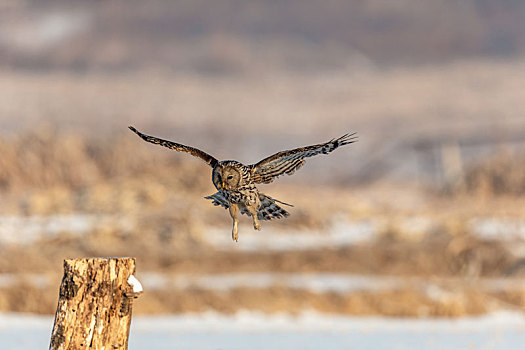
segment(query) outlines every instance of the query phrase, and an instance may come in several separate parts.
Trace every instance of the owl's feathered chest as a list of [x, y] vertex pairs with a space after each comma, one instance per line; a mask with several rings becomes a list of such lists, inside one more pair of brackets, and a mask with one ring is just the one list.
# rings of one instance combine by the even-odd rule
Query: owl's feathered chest
[[252, 184], [247, 185], [243, 186], [236, 190], [227, 190], [223, 189], [219, 191], [224, 198], [225, 198], [231, 203], [242, 204], [246, 204], [255, 203], [259, 193], [257, 188]]

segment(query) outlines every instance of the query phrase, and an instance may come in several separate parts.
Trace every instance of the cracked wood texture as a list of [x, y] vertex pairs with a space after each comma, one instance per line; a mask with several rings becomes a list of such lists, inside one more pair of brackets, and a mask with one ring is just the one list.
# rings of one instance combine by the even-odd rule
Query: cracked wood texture
[[64, 261], [64, 275], [60, 287], [58, 304], [52, 333], [50, 346], [50, 350], [81, 349], [120, 349], [125, 350], [128, 346], [129, 329], [131, 321], [133, 293], [132, 287], [127, 283], [128, 277], [135, 273], [135, 258], [87, 258], [85, 259], [70, 259]]

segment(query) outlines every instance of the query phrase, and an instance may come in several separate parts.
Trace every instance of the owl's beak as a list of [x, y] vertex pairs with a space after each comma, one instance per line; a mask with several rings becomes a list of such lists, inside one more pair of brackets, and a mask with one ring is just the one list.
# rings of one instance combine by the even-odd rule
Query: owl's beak
[[225, 186], [225, 182], [222, 182], [222, 184], [221, 188], [224, 188]]

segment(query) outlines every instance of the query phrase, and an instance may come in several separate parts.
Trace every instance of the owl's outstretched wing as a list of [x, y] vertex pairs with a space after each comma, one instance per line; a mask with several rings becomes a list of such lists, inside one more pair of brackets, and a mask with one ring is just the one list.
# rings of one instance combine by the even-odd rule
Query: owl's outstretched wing
[[262, 160], [256, 164], [250, 165], [252, 180], [256, 183], [269, 183], [279, 176], [284, 174], [291, 175], [305, 163], [305, 158], [314, 156], [320, 154], [328, 154], [341, 146], [356, 142], [357, 138], [356, 133], [346, 134], [339, 138], [331, 140], [325, 143], [298, 148], [279, 152]]
[[176, 151], [188, 153], [192, 155], [201, 159], [213, 168], [218, 162], [218, 160], [212, 156], [198, 149], [188, 146], [184, 145], [158, 138], [143, 134], [130, 125], [129, 129], [136, 133], [140, 137], [146, 141], [151, 143], [160, 145]]

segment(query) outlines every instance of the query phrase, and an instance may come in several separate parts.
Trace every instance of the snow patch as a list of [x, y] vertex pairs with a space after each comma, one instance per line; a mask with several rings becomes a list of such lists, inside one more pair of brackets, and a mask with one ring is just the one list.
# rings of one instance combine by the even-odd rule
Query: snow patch
[[[246, 226], [242, 225], [240, 229], [240, 237], [239, 242], [235, 243], [235, 250], [250, 251], [256, 251], [265, 250], [276, 251], [305, 250], [327, 248], [335, 248], [349, 245], [353, 245], [368, 241], [374, 238], [379, 230], [378, 223], [371, 220], [365, 220], [352, 222], [346, 221], [335, 221], [327, 230], [322, 232], [311, 230], [280, 231], [269, 227], [264, 228], [264, 232], [260, 234], [252, 234], [252, 229]], [[204, 233], [206, 241], [217, 249], [231, 251], [232, 247], [232, 243], [230, 235], [222, 229], [210, 228]]]
[[30, 244], [40, 239], [52, 237], [64, 233], [80, 235], [102, 227], [117, 227], [125, 230], [131, 228], [131, 222], [125, 218], [106, 215], [76, 214], [70, 215], [58, 215], [42, 216], [38, 215], [32, 216], [4, 216], [0, 217], [0, 244]]
[[130, 275], [127, 281], [128, 284], [132, 286], [133, 290], [134, 293], [138, 293], [143, 291], [143, 289], [142, 285], [138, 279], [133, 275]]

